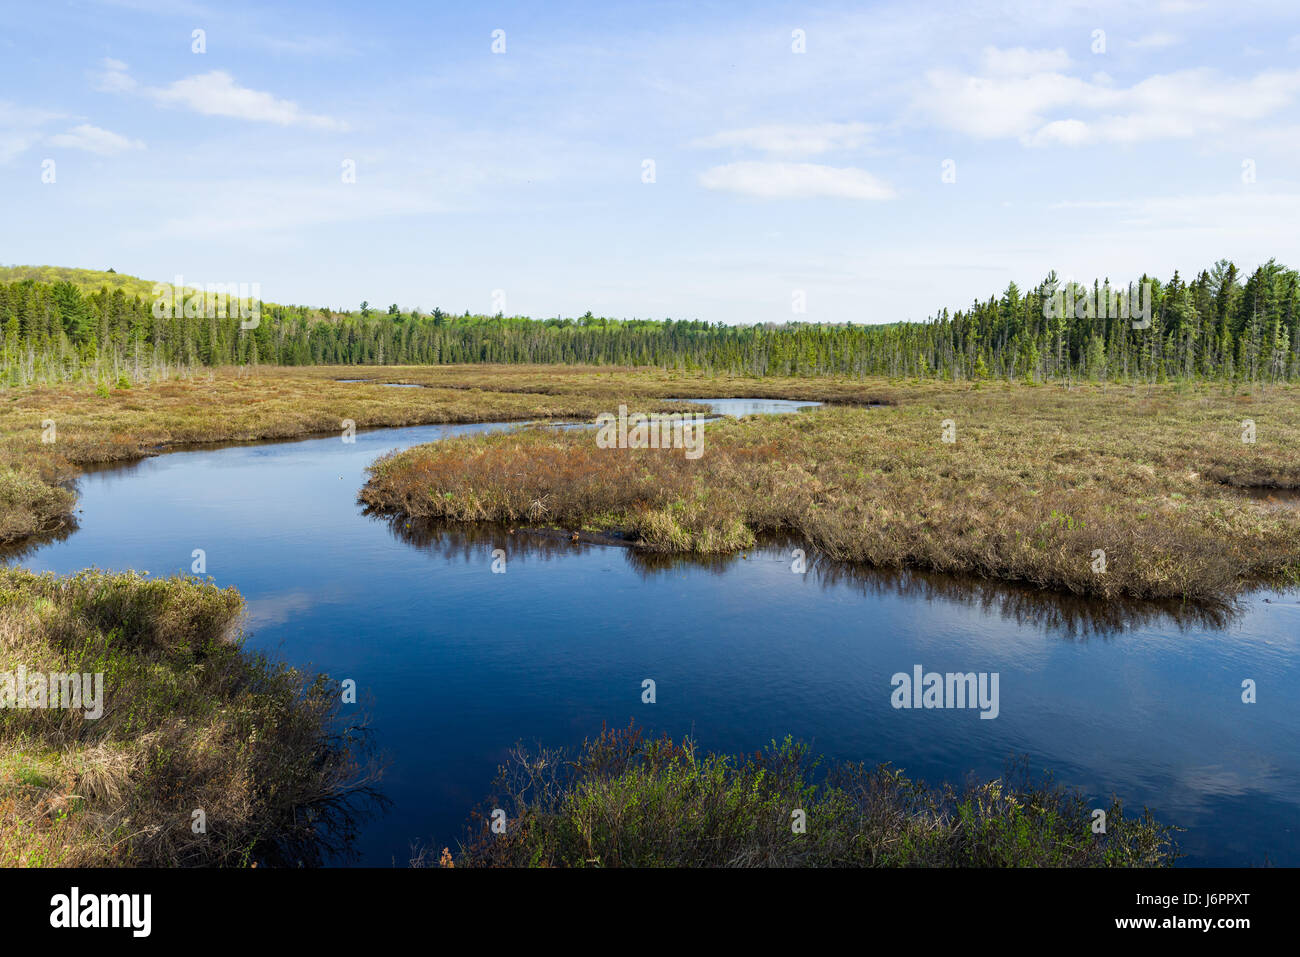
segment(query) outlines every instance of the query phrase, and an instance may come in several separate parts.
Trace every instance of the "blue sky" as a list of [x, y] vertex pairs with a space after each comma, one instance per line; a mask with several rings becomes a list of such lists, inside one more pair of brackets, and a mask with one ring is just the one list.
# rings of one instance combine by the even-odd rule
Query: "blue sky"
[[[0, 262], [110, 268], [158, 280], [258, 283], [266, 300], [353, 308], [359, 303], [544, 316], [594, 314], [733, 322], [784, 321], [875, 322], [916, 319], [1046, 275], [1118, 281], [1195, 270], [1226, 256], [1249, 268], [1271, 257], [1300, 266], [1300, 5], [1290, 2], [764, 4], [760, 3], [260, 3], [78, 0], [4, 5], [0, 50]], [[205, 53], [194, 52], [193, 30], [204, 30]]]

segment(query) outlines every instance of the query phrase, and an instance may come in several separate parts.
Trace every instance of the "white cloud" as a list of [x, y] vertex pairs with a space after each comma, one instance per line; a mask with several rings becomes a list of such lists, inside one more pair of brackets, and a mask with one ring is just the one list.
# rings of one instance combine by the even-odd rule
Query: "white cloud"
[[239, 86], [228, 73], [218, 70], [176, 81], [167, 87], [153, 90], [151, 94], [157, 101], [166, 104], [179, 105], [205, 115], [224, 116], [288, 126], [303, 126], [320, 129], [345, 130], [347, 125], [328, 116], [305, 113], [295, 102], [277, 98], [271, 94]]
[[1106, 76], [1085, 80], [1060, 73], [965, 75], [943, 70], [926, 73], [926, 87], [914, 99], [915, 108], [941, 126], [981, 138], [1016, 138], [1029, 146], [1126, 143], [1214, 134], [1269, 117], [1294, 104], [1300, 92], [1300, 70], [1264, 72], [1248, 79], [1233, 79], [1206, 68], [1154, 75], [1127, 88], [1118, 87]]
[[101, 91], [118, 93], [139, 92], [163, 105], [181, 107], [203, 115], [229, 117], [284, 126], [295, 126], [326, 130], [342, 131], [347, 129], [346, 123], [328, 116], [306, 112], [295, 102], [277, 97], [270, 93], [240, 86], [228, 72], [218, 70], [183, 78], [163, 87], [141, 87], [131, 75], [125, 63], [107, 58], [103, 62], [104, 70], [96, 76], [95, 86]]
[[716, 166], [700, 174], [700, 184], [709, 189], [729, 191], [765, 198], [798, 198], [831, 197], [864, 200], [887, 200], [895, 195], [891, 187], [864, 170], [853, 168], [841, 168], [805, 163], [759, 162], [751, 161]]
[[874, 128], [867, 123], [830, 123], [791, 125], [769, 125], [724, 131], [693, 141], [690, 145], [697, 148], [749, 148], [766, 152], [805, 155], [817, 154], [838, 149], [857, 149], [865, 143]]
[[1080, 106], [1095, 109], [1119, 102], [1111, 89], [1058, 73], [1050, 73], [1025, 76], [970, 76], [937, 69], [926, 74], [927, 89], [916, 97], [915, 106], [941, 126], [981, 138], [1024, 137], [1043, 125], [1052, 110]]
[[65, 114], [16, 106], [12, 102], [0, 100], [0, 127], [23, 126], [39, 126], [64, 117]]
[[1004, 49], [988, 46], [982, 52], [983, 63], [986, 72], [995, 74], [1012, 75], [1029, 75], [1047, 72], [1055, 72], [1068, 68], [1071, 64], [1071, 59], [1064, 49], [1040, 50], [1031, 50], [1021, 47]]
[[1151, 49], [1165, 48], [1182, 42], [1181, 37], [1169, 33], [1157, 32], [1140, 37], [1129, 41], [1129, 45], [1136, 48]]
[[1038, 146], [1056, 144], [1071, 146], [1081, 145], [1087, 142], [1090, 132], [1086, 123], [1076, 119], [1069, 119], [1050, 122], [1037, 131], [1029, 140], [1029, 145]]
[[27, 150], [39, 140], [39, 135], [33, 133], [7, 130], [0, 130], [0, 163], [4, 163]]
[[102, 62], [103, 70], [92, 77], [92, 84], [95, 89], [102, 92], [117, 93], [129, 92], [136, 87], [136, 81], [130, 76], [127, 64], [119, 60], [106, 57]]
[[102, 155], [114, 155], [126, 151], [145, 148], [144, 143], [138, 140], [132, 140], [119, 134], [88, 124], [82, 124], [75, 127], [69, 132], [49, 137], [47, 142], [54, 146], [78, 149]]
[[4, 163], [22, 153], [40, 141], [43, 134], [41, 129], [55, 120], [64, 118], [62, 114], [17, 106], [10, 102], [0, 100], [0, 163]]
[[0, 164], [41, 143], [54, 147], [78, 149], [102, 155], [112, 155], [130, 150], [145, 148], [143, 143], [87, 123], [82, 123], [63, 133], [47, 136], [46, 129], [55, 121], [72, 119], [65, 114], [43, 110], [20, 107], [8, 102], [0, 101]]

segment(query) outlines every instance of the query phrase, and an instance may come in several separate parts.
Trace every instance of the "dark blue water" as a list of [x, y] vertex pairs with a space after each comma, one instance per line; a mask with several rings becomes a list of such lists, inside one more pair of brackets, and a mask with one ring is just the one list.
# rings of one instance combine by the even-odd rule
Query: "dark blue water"
[[[791, 733], [830, 757], [893, 762], [930, 782], [996, 775], [1016, 752], [1100, 800], [1114, 791], [1131, 807], [1150, 804], [1160, 818], [1189, 829], [1180, 838], [1192, 864], [1300, 864], [1299, 606], [1294, 595], [1256, 594], [1224, 620], [1153, 607], [1065, 601], [1038, 592], [937, 578], [864, 572], [815, 561], [804, 574], [793, 573], [791, 548], [772, 545], [740, 556], [704, 562], [664, 561], [623, 549], [520, 536], [489, 529], [434, 529], [364, 516], [355, 499], [367, 465], [388, 450], [505, 425], [420, 427], [357, 433], [355, 445], [333, 438], [172, 453], [81, 478], [81, 529], [15, 559], [36, 570], [137, 569], [160, 575], [191, 569], [193, 549], [206, 551], [207, 574], [247, 596], [251, 645], [359, 684], [380, 745], [392, 761], [381, 784], [393, 807], [368, 823], [357, 846], [364, 864], [406, 864], [412, 843], [453, 847], [513, 742], [574, 745], [602, 728], [636, 722], [675, 735], [691, 732], [706, 749], [751, 750]], [[924, 670], [1000, 673], [999, 716], [982, 721], [977, 710], [895, 710], [890, 703], [892, 674]], [[1241, 703], [1241, 681], [1256, 681], [1258, 704]], [[644, 678], [657, 682], [657, 704], [640, 701]], [[506, 573], [492, 573], [492, 549], [506, 550]]]

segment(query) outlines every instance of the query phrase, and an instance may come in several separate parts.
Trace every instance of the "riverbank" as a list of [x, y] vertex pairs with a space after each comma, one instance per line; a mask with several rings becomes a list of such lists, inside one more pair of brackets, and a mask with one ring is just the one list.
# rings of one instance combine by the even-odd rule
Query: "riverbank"
[[600, 448], [592, 431], [538, 430], [465, 438], [414, 448], [376, 462], [360, 499], [373, 509], [408, 516], [620, 534], [644, 549], [708, 554], [750, 548], [761, 533], [792, 533], [829, 559], [982, 576], [1095, 597], [1227, 602], [1251, 587], [1292, 587], [1300, 577], [1300, 512], [1252, 497], [1247, 488], [1300, 488], [1300, 423], [1294, 418], [1295, 391], [1285, 387], [1248, 394], [1168, 386], [1139, 390], [1084, 386], [1071, 389], [952, 384], [873, 389], [892, 403], [888, 408], [829, 407], [799, 414], [714, 422], [705, 428], [704, 454], [692, 459], [682, 449]]
[[[28, 552], [32, 565], [71, 574], [91, 564], [165, 572], [187, 564], [196, 545], [206, 550], [207, 570], [248, 596], [252, 642], [359, 682], [398, 773], [384, 783], [394, 811], [361, 832], [362, 860], [381, 867], [406, 858], [411, 840], [454, 837], [500, 761], [502, 745], [520, 738], [572, 744], [575, 719], [584, 731], [635, 716], [675, 734], [708, 725], [710, 746], [748, 750], [788, 730], [846, 759], [891, 760], [926, 780], [961, 782], [972, 768], [987, 781], [1008, 754], [1027, 751], [1103, 796], [1113, 791], [1190, 829], [1190, 859], [1201, 864], [1244, 864], [1297, 859], [1283, 822], [1296, 805], [1284, 701], [1293, 682], [1278, 648], [1290, 648], [1293, 608], [1244, 601], [1232, 633], [1160, 617], [1096, 640], [1065, 633], [1060, 612], [1043, 621], [990, 581], [983, 598], [954, 589], [900, 592], [890, 581], [858, 565], [810, 559], [807, 575], [791, 575], [790, 541], [755, 551], [675, 560], [668, 552], [584, 547], [561, 535], [536, 554], [510, 528], [472, 524], [473, 538], [432, 532], [422, 523], [371, 521], [355, 507], [366, 464], [393, 447], [433, 442], [480, 427], [359, 432], [355, 445], [327, 439], [183, 452], [86, 477], [81, 531]], [[933, 661], [938, 648], [956, 670], [1001, 672], [1005, 707], [996, 722], [900, 713], [889, 705], [889, 674]], [[1195, 771], [1209, 762], [1262, 796], [1261, 813], [1232, 826], [1234, 801]], [[1222, 679], [1225, 654], [1234, 668], [1276, 692], [1249, 709]], [[1056, 716], [1086, 714], [1111, 745], [1099, 753]], [[638, 682], [647, 675], [660, 681], [660, 701], [648, 709]], [[1080, 605], [1114, 614], [1124, 603], [1079, 600]], [[1256, 769], [1272, 764], [1283, 770], [1261, 777]]]
[[[138, 459], [175, 446], [236, 441], [288, 439], [333, 433], [342, 435], [349, 422], [356, 429], [452, 423], [571, 419], [590, 421], [609, 404], [600, 394], [492, 390], [492, 377], [476, 366], [457, 378], [442, 372], [428, 388], [387, 388], [381, 383], [434, 380], [424, 369], [349, 366], [297, 368], [273, 367], [204, 370], [192, 376], [131, 388], [98, 389], [85, 384], [0, 390], [0, 544], [19, 542], [28, 537], [73, 524], [76, 496], [67, 486], [82, 467]], [[652, 402], [661, 411], [688, 410], [689, 403]], [[376, 382], [344, 383], [337, 379], [373, 376]]]
[[528, 752], [517, 747], [499, 773], [496, 788], [460, 853], [425, 854], [412, 862], [419, 865], [495, 867], [1155, 867], [1172, 865], [1178, 856], [1174, 828], [1158, 823], [1147, 810], [1139, 817], [1125, 816], [1118, 798], [1099, 807], [1046, 777], [1034, 778], [1023, 763], [1012, 767], [1005, 776], [961, 789], [928, 787], [892, 767], [834, 762], [815, 776], [818, 764], [806, 746], [788, 739], [741, 759], [698, 751], [690, 740], [650, 739], [631, 728], [603, 733], [571, 756], [559, 751]]
[[322, 676], [315, 678], [242, 649], [237, 630], [244, 603], [236, 591], [189, 578], [153, 579], [133, 573], [86, 572], [65, 578], [0, 568], [0, 866], [224, 866], [320, 864], [328, 851], [345, 851], [349, 828], [371, 778], [361, 731], [336, 728], [338, 686]]
[[591, 433], [553, 430], [440, 443], [378, 463], [361, 499], [374, 509], [412, 516], [525, 524], [587, 535], [618, 535], [645, 549], [712, 554], [750, 547], [763, 532], [791, 534], [833, 559], [1016, 581], [1080, 595], [1224, 602], [1252, 586], [1290, 586], [1300, 573], [1298, 510], [1251, 495], [1261, 488], [1300, 489], [1300, 424], [1294, 417], [1295, 387], [1254, 387], [1248, 392], [1218, 385], [1036, 387], [1003, 383], [757, 378], [639, 369], [537, 366], [231, 368], [132, 389], [34, 388], [0, 393], [0, 544], [75, 525], [75, 493], [67, 485], [81, 467], [136, 459], [181, 445], [341, 434], [346, 430], [424, 424], [534, 420], [588, 420], [626, 404], [634, 412], [699, 410], [681, 398], [778, 397], [829, 403], [816, 413], [709, 424], [706, 454], [698, 460], [661, 450], [595, 449]]

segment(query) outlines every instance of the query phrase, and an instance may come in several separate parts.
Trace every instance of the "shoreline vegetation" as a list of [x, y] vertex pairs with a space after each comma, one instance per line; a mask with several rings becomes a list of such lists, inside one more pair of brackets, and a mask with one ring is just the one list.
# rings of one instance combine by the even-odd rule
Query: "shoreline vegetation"
[[[554, 394], [523, 388], [494, 390], [492, 369], [477, 369], [451, 386], [417, 368], [378, 369], [379, 381], [427, 384], [428, 388], [394, 389], [375, 383], [342, 383], [335, 380], [355, 376], [355, 368], [230, 367], [203, 371], [191, 376], [133, 387], [97, 388], [85, 383], [0, 390], [0, 546], [75, 525], [75, 491], [69, 487], [81, 468], [133, 461], [173, 448], [190, 445], [342, 435], [345, 420], [359, 429], [516, 420], [591, 420], [606, 407], [602, 397], [564, 390]], [[699, 411], [691, 402], [651, 402], [656, 411]]]
[[[864, 597], [903, 596], [975, 607], [1021, 625], [1027, 625], [1073, 639], [1110, 637], [1144, 628], [1163, 628], [1191, 631], [1222, 630], [1230, 625], [1240, 609], [1232, 605], [1194, 603], [1169, 600], [1115, 599], [1104, 601], [1028, 585], [969, 576], [934, 573], [911, 568], [894, 569], [858, 564], [808, 559], [804, 578], [822, 588], [846, 587]], [[447, 561], [503, 547], [510, 561], [535, 559], [548, 560], [590, 546], [619, 547], [622, 560], [646, 581], [690, 567], [719, 574], [750, 561], [776, 560], [789, 567], [792, 549], [803, 543], [788, 536], [763, 536], [752, 551], [708, 554], [655, 552], [631, 547], [627, 540], [581, 533], [576, 546], [571, 533], [553, 529], [526, 529], [482, 522], [463, 523], [434, 519], [413, 521], [396, 515], [385, 518], [392, 536], [413, 548]]]
[[[337, 434], [345, 418], [358, 428], [475, 421], [591, 421], [623, 404], [641, 412], [703, 411], [682, 398], [769, 397], [824, 402], [816, 411], [709, 422], [702, 458], [689, 461], [680, 450], [597, 448], [594, 431], [533, 428], [446, 440], [378, 459], [359, 498], [402, 525], [401, 516], [510, 528], [618, 535], [646, 555], [729, 556], [772, 534], [864, 568], [915, 569], [1018, 582], [1079, 596], [1226, 602], [1252, 584], [1295, 584], [1300, 512], [1246, 492], [1247, 488], [1300, 488], [1294, 387], [1205, 384], [1031, 386], [1001, 382], [757, 378], [664, 370], [481, 365], [469, 367], [231, 368], [134, 388], [36, 387], [0, 391], [0, 496], [9, 540], [36, 541], [12, 516], [25, 513], [70, 526], [75, 493], [64, 485], [79, 467], [127, 461], [182, 445]], [[363, 729], [337, 730], [337, 687], [243, 650], [236, 634], [242, 602], [237, 593], [199, 580], [89, 571], [63, 579], [0, 567], [0, 671], [105, 672], [109, 707], [99, 721], [65, 710], [0, 710], [0, 863], [30, 865], [312, 865], [346, 852], [362, 802], [379, 798]], [[466, 848], [456, 865], [661, 863], [1154, 865], [1174, 860], [1170, 831], [1150, 819], [1124, 820], [1112, 804], [1106, 841], [1089, 841], [1080, 799], [1050, 785], [1007, 779], [960, 791], [925, 788], [888, 769], [835, 770], [840, 789], [811, 789], [806, 749], [789, 741], [752, 760], [697, 755], [693, 745], [601, 736], [552, 804], [510, 805], [527, 824], [518, 840]], [[796, 796], [807, 805], [810, 841], [790, 846], [787, 803]], [[711, 810], [678, 829], [661, 826], [697, 798]], [[619, 819], [617, 832], [596, 827], [633, 800], [651, 817]], [[205, 810], [207, 834], [191, 832], [192, 812]], [[1106, 573], [1093, 571], [1093, 549], [1106, 550]], [[47, 418], [58, 427], [55, 442], [40, 441]], [[1244, 419], [1255, 423], [1254, 443], [1241, 442]], [[955, 442], [941, 441], [943, 420], [955, 424]], [[864, 826], [875, 836], [865, 843], [848, 840]], [[572, 830], [579, 811], [592, 827]]]
[[96, 709], [40, 707], [13, 707], [0, 708], [0, 866], [313, 866], [347, 853], [357, 824], [377, 796], [371, 786], [377, 775], [364, 727], [340, 727], [338, 686], [324, 676], [313, 677], [244, 649], [237, 629], [244, 603], [236, 591], [193, 578], [152, 579], [144, 575], [90, 570], [62, 578], [0, 568], [0, 678], [21, 670], [28, 675], [102, 675]]
[[[619, 539], [645, 550], [700, 554], [737, 552], [769, 533], [795, 537], [829, 559], [1018, 582], [1082, 596], [1226, 603], [1251, 587], [1291, 587], [1300, 579], [1300, 512], [1291, 501], [1260, 498], [1258, 489], [1300, 489], [1300, 433], [1294, 385], [1227, 387], [1215, 384], [1029, 386], [1003, 382], [757, 378], [660, 370], [481, 365], [461, 367], [228, 368], [150, 386], [98, 391], [85, 385], [0, 391], [0, 544], [16, 545], [75, 527], [74, 479], [79, 468], [128, 461], [187, 445], [340, 434], [345, 419], [359, 428], [490, 421], [586, 421], [624, 405], [643, 412], [701, 412], [689, 398], [786, 398], [827, 403], [815, 411], [708, 423], [703, 457], [688, 461], [680, 449], [598, 449], [589, 430], [526, 429], [423, 445], [377, 461], [359, 499], [370, 509], [404, 517], [497, 523]], [[943, 442], [943, 422], [951, 422], [953, 442]]]
[[[1092, 385], [1058, 388], [995, 383], [863, 383], [858, 398], [887, 404], [883, 409], [835, 405], [791, 415], [714, 421], [705, 427], [704, 455], [692, 461], [682, 449], [599, 448], [591, 432], [535, 429], [451, 439], [384, 456], [374, 464], [360, 501], [377, 512], [414, 518], [562, 529], [574, 535], [615, 535], [642, 549], [671, 553], [726, 553], [752, 548], [763, 534], [792, 535], [832, 560], [982, 577], [1105, 599], [1164, 599], [1223, 604], [1254, 587], [1292, 588], [1300, 579], [1300, 512], [1284, 500], [1271, 502], [1247, 490], [1300, 488], [1300, 426], [1294, 415], [1296, 392], [1287, 386], [1236, 393], [1208, 386], [1131, 389]], [[851, 396], [829, 389], [841, 403]]]
[[[1118, 797], [1099, 807], [1080, 793], [1030, 774], [1027, 759], [1012, 763], [1004, 776], [957, 789], [947, 784], [933, 789], [888, 765], [835, 762], [821, 770], [805, 744], [788, 739], [739, 758], [700, 752], [691, 740], [649, 739], [634, 727], [605, 731], [574, 753], [514, 747], [458, 855], [421, 849], [412, 858], [412, 866], [501, 867], [1164, 867], [1177, 861], [1176, 827], [1160, 824], [1145, 807], [1140, 817], [1125, 816]], [[491, 831], [491, 814], [504, 811], [504, 834]], [[1105, 833], [1094, 831], [1097, 809], [1105, 812]]]

